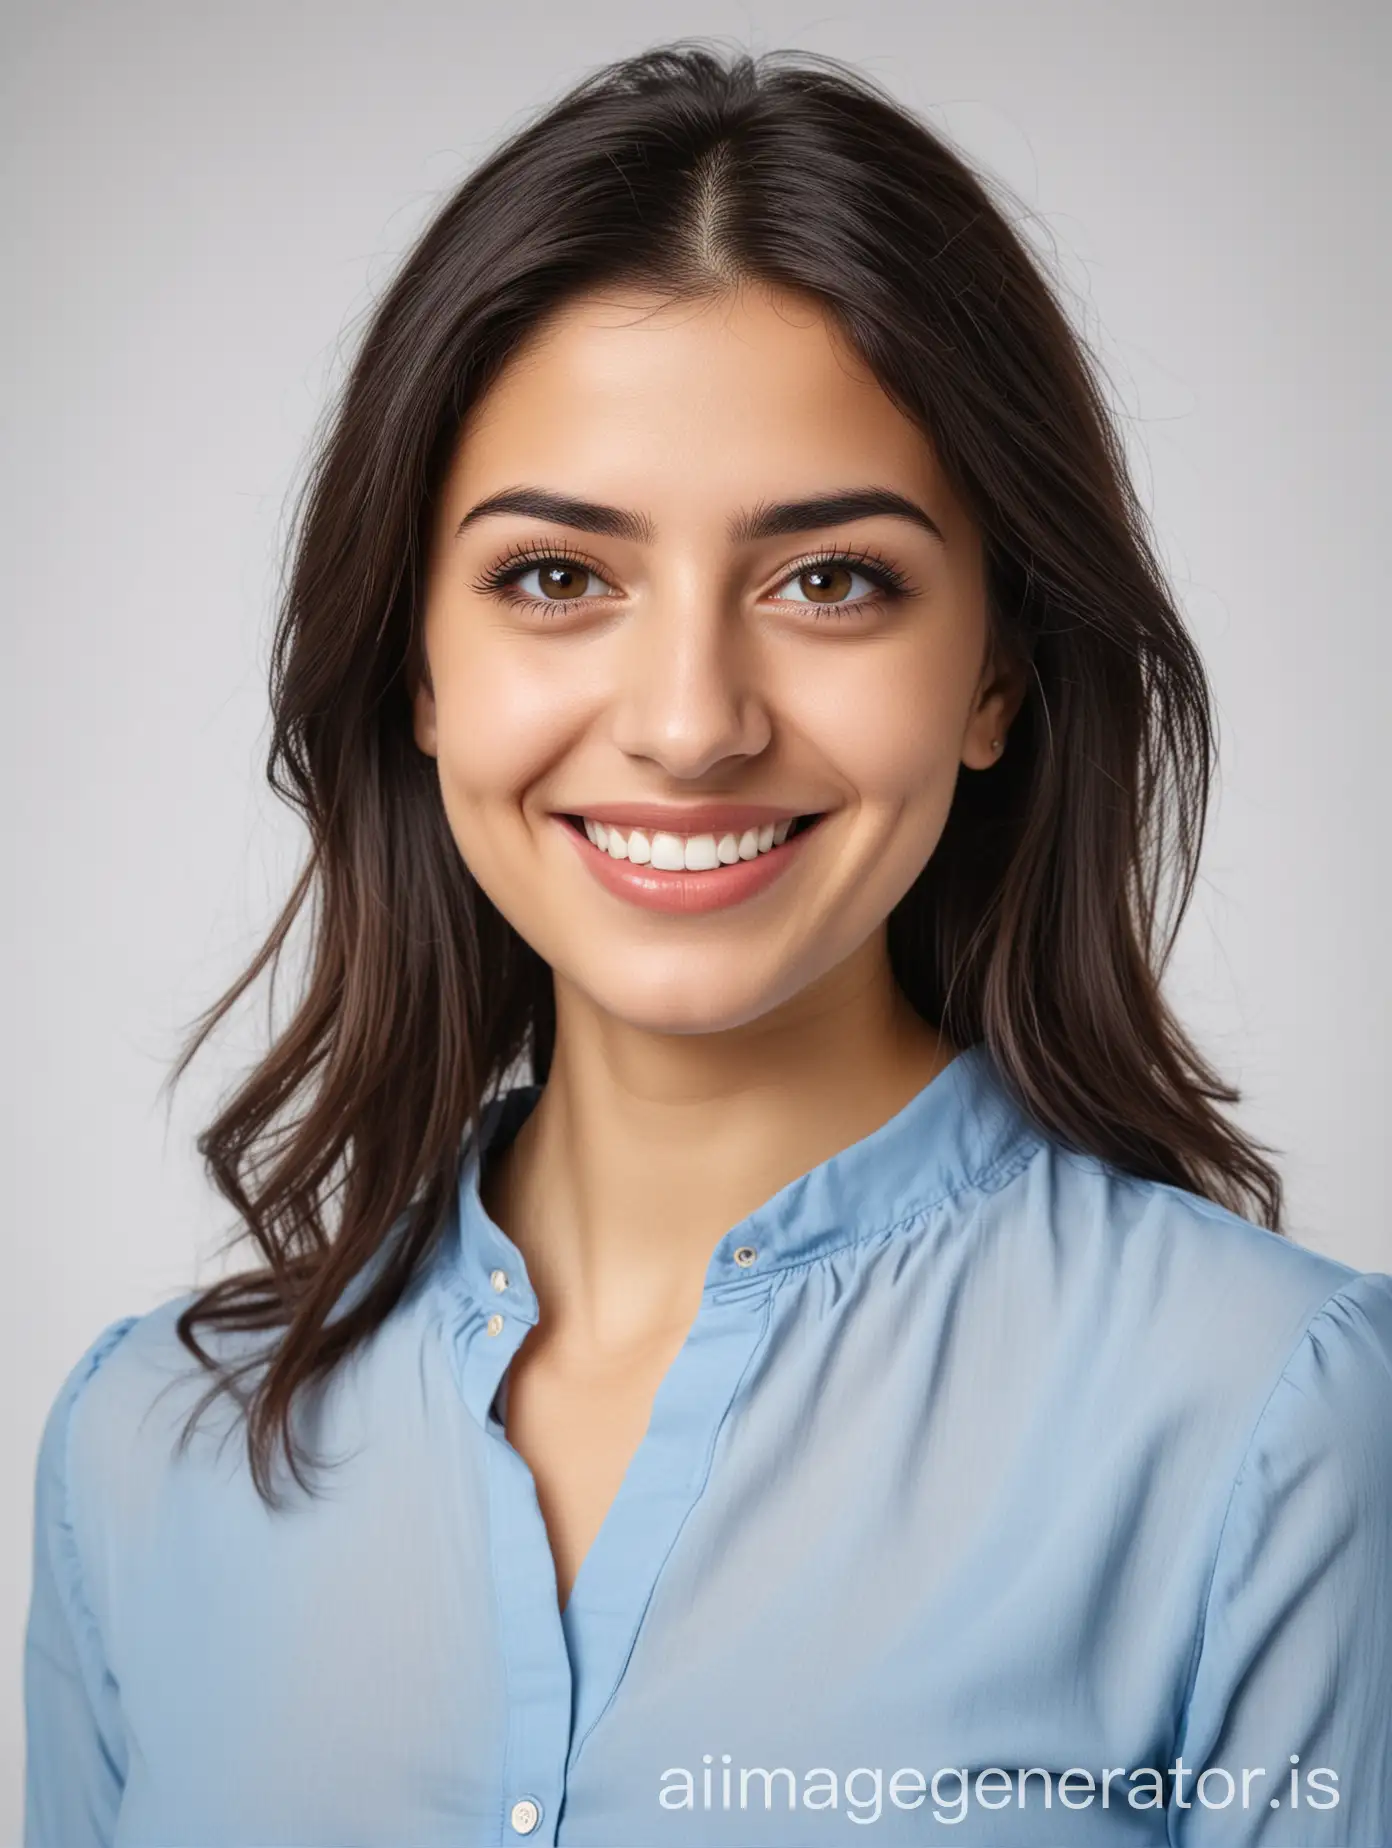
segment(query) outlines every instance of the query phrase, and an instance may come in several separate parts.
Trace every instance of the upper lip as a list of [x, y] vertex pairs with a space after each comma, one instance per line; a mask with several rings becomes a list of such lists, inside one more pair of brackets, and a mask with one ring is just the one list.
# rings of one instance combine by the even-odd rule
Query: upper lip
[[784, 805], [709, 801], [679, 806], [652, 802], [621, 802], [586, 804], [562, 812], [610, 825], [685, 835], [708, 833], [737, 833], [786, 820], [791, 821], [816, 811]]

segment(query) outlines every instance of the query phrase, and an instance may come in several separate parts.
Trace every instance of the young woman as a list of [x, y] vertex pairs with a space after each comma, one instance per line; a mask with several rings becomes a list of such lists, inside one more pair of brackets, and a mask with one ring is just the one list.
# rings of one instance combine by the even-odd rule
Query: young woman
[[1375, 1844], [1392, 1840], [1392, 1278], [1357, 1272], [1281, 1237], [1279, 1177], [1218, 1106], [1235, 1102], [1163, 1001], [1165, 872], [1182, 913], [1199, 853], [1213, 751], [1205, 675], [1158, 570], [1092, 373], [1047, 285], [977, 177], [868, 81], [815, 58], [728, 59], [677, 45], [599, 72], [485, 162], [428, 227], [374, 316], [309, 486], [274, 658], [274, 780], [308, 822], [309, 863], [267, 945], [200, 1038], [310, 918], [310, 963], [298, 1010], [202, 1140], [213, 1176], [259, 1251], [259, 1267], [104, 1330], [68, 1376], [44, 1432], [27, 1664], [30, 1847], [442, 1848], [529, 1840], [596, 1848], [846, 1841], [1062, 1844]]

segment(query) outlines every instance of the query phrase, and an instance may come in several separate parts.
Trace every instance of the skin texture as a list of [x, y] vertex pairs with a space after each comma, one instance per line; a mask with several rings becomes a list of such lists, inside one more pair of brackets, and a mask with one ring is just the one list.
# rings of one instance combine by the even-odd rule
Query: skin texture
[[[522, 1250], [541, 1312], [506, 1381], [507, 1435], [532, 1467], [552, 1542], [562, 1603], [646, 1426], [654, 1392], [691, 1325], [713, 1247], [730, 1227], [797, 1175], [880, 1126], [956, 1053], [905, 1005], [889, 974], [884, 920], [936, 848], [959, 774], [994, 764], [1024, 686], [989, 660], [981, 540], [919, 430], [895, 406], [814, 301], [748, 287], [695, 305], [634, 296], [575, 299], [527, 341], [467, 420], [438, 506], [427, 576], [424, 679], [415, 696], [416, 743], [437, 759], [446, 814], [460, 850], [487, 894], [555, 972], [558, 1040], [548, 1087], [523, 1132], [484, 1178], [485, 1205]], [[724, 798], [826, 814], [780, 880], [745, 903], [691, 917], [654, 914], [602, 888], [557, 817], [601, 803]], [[925, 508], [943, 536], [887, 513], [749, 542], [730, 537], [729, 521], [762, 505], [873, 484]], [[485, 498], [526, 484], [643, 515], [646, 531], [615, 538], [518, 512], [461, 520]], [[908, 580], [908, 594], [887, 600], [859, 563], [809, 572], [809, 557], [870, 547]], [[572, 568], [563, 584], [535, 558], [511, 589], [486, 589], [483, 575], [517, 544], [539, 544]]]

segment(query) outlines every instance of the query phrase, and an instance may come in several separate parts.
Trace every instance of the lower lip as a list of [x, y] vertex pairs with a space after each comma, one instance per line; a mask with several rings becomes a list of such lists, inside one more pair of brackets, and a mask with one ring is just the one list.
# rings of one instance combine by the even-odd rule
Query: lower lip
[[700, 914], [736, 905], [768, 889], [799, 859], [799, 850], [818, 824], [791, 835], [785, 842], [752, 860], [737, 862], [710, 870], [676, 873], [615, 859], [592, 844], [587, 836], [562, 817], [554, 818], [595, 878], [614, 895], [651, 910], [672, 914]]

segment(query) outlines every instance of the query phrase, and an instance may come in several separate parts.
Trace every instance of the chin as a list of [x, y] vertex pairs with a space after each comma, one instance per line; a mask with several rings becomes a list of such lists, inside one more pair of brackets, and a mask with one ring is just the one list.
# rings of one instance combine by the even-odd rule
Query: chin
[[604, 979], [582, 979], [577, 983], [594, 1008], [633, 1029], [658, 1035], [704, 1035], [737, 1029], [769, 1013], [803, 985], [790, 977], [750, 983], [747, 971], [738, 976], [732, 969], [723, 981], [718, 971], [696, 967], [684, 960], [679, 968], [651, 972], [645, 979], [639, 966], [607, 973]]

